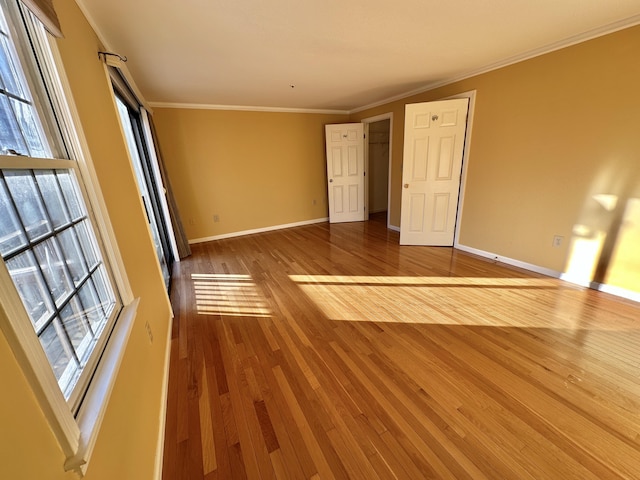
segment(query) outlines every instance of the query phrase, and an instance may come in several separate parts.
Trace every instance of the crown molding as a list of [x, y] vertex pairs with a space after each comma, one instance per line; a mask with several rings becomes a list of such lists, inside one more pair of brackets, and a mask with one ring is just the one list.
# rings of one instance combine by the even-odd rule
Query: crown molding
[[284, 113], [300, 113], [323, 114], [336, 114], [347, 115], [351, 112], [347, 110], [313, 109], [299, 108], [277, 107], [255, 106], [233, 105], [201, 104], [182, 103], [160, 102], [150, 102], [150, 106], [154, 108], [189, 109], [212, 110], [240, 111], [261, 112]]
[[[315, 109], [235, 105], [201, 104], [161, 102], [148, 102], [141, 96], [140, 100], [147, 106], [153, 108], [170, 108], [241, 111], [287, 113], [304, 113], [349, 115], [397, 101], [476, 76], [581, 43], [640, 24], [640, 15], [635, 15], [567, 38], [481, 67], [443, 80], [428, 83], [416, 89], [408, 91], [362, 106], [349, 110]], [[75, 0], [100, 41], [107, 50], [113, 49], [98, 27], [84, 4], [84, 0]], [[132, 82], [135, 93], [139, 95], [139, 91], [125, 65], [124, 69], [127, 73], [127, 80]]]
[[[102, 44], [103, 50], [110, 51], [114, 51], [114, 48], [100, 29], [87, 8], [83, 0], [74, 0], [97, 37], [99, 42]], [[128, 68], [124, 62], [120, 61], [117, 65], [112, 65], [120, 70], [132, 91], [136, 95], [137, 99], [146, 110], [152, 113], [152, 108], [149, 102], [148, 103], [142, 94]], [[96, 56], [98, 56], [98, 52], [96, 52]]]
[[640, 15], [636, 15], [631, 17], [596, 28], [567, 38], [502, 60], [441, 81], [433, 82], [426, 84], [419, 88], [363, 106], [350, 110], [350, 114], [356, 113], [387, 104], [415, 95], [423, 93], [431, 90], [486, 73], [511, 65], [584, 42], [640, 24]]

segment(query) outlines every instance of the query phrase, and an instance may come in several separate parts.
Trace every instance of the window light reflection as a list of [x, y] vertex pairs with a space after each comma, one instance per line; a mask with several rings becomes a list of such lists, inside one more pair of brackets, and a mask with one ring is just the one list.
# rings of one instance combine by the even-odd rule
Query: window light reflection
[[412, 285], [448, 285], [460, 287], [463, 286], [492, 286], [496, 288], [503, 287], [515, 287], [519, 286], [538, 287], [550, 287], [557, 288], [558, 284], [556, 280], [543, 278], [495, 278], [473, 277], [426, 277], [404, 276], [351, 276], [329, 275], [290, 275], [289, 278], [296, 283], [312, 283], [317, 284], [328, 283], [351, 284]]
[[640, 293], [640, 199], [636, 198], [631, 198], [627, 202], [622, 223], [617, 242], [608, 272], [606, 283], [615, 286]]
[[203, 315], [212, 315], [246, 317], [256, 317], [267, 318], [272, 316], [266, 300], [253, 280], [250, 275], [232, 274], [192, 274], [191, 277], [195, 295], [197, 313]]
[[[291, 275], [290, 279], [308, 296], [327, 318], [335, 321], [397, 323], [507, 327], [523, 328], [586, 329], [620, 329], [628, 326], [617, 320], [614, 326], [606, 313], [589, 315], [566, 315], [567, 308], [574, 312], [587, 302], [588, 291], [551, 278], [489, 278], [467, 277], [419, 277]], [[638, 328], [630, 323], [629, 328]]]

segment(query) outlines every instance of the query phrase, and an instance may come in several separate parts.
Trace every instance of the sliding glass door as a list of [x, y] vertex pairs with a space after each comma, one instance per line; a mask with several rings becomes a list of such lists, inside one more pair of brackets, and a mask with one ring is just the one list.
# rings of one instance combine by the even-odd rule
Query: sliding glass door
[[168, 227], [160, 202], [161, 197], [164, 193], [157, 184], [143, 133], [142, 119], [139, 111], [134, 109], [123, 100], [116, 91], [116, 101], [119, 113], [143, 202], [159, 262], [167, 289], [170, 284], [171, 269], [174, 261], [169, 241]]

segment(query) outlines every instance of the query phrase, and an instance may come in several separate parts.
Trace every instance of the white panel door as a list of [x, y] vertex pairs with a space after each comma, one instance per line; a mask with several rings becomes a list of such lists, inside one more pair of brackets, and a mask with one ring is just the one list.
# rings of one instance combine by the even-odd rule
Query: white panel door
[[455, 227], [467, 117], [468, 101], [467, 98], [406, 105], [405, 116], [405, 136], [404, 141], [400, 241], [400, 245], [418, 245], [453, 246]]
[[329, 214], [330, 223], [365, 221], [365, 184], [364, 179], [365, 173], [364, 150], [364, 126], [361, 122], [351, 124], [342, 124], [326, 125], [326, 142]]

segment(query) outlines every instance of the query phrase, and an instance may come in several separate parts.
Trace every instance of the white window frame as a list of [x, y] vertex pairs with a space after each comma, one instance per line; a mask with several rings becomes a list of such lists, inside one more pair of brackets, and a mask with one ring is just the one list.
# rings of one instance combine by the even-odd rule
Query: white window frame
[[[48, 83], [54, 87], [60, 126], [64, 131], [65, 143], [80, 172], [80, 183], [88, 207], [93, 213], [94, 228], [100, 237], [105, 259], [110, 265], [115, 284], [123, 306], [79, 410], [75, 415], [62, 393], [4, 262], [0, 260], [0, 328], [4, 333], [66, 458], [63, 469], [76, 472], [81, 478], [85, 474], [131, 332], [139, 300], [134, 298], [117, 244], [115, 234], [109, 220], [105, 201], [101, 192], [97, 176], [56, 42], [39, 24], [28, 30], [48, 47], [38, 52], [39, 61], [51, 64], [58, 75], [48, 75]], [[44, 164], [43, 168], [54, 168], [50, 162]], [[105, 67], [105, 82], [108, 82], [108, 74]]]

